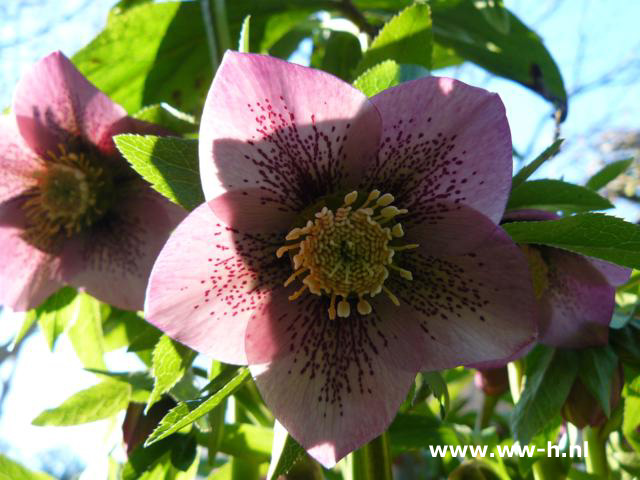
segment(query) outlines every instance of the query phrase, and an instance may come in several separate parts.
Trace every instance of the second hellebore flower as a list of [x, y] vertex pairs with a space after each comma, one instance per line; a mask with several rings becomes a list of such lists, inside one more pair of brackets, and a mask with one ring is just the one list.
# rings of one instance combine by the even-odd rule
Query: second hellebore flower
[[264, 401], [294, 438], [326, 467], [387, 429], [418, 372], [511, 357], [535, 340], [534, 300], [524, 256], [496, 224], [502, 216], [511, 180], [511, 139], [503, 105], [497, 95], [446, 78], [423, 78], [382, 92], [371, 99], [330, 74], [259, 55], [227, 53], [216, 75], [205, 105], [200, 132], [201, 179], [207, 202], [194, 210], [173, 234], [155, 264], [147, 292], [146, 317], [167, 334], [201, 352], [228, 363], [249, 365]]
[[[535, 295], [540, 305], [539, 314], [540, 337], [539, 342], [550, 346], [566, 348], [581, 348], [607, 344], [609, 327], [615, 307], [615, 295], [616, 287], [626, 282], [630, 275], [631, 269], [560, 249], [539, 245], [520, 245], [529, 261]], [[518, 210], [507, 212], [502, 222], [555, 220], [559, 217], [553, 213], [539, 210]]]
[[153, 262], [172, 229], [184, 216], [183, 210], [169, 202], [150, 188], [117, 152], [112, 136], [121, 133], [158, 133], [159, 127], [128, 117], [125, 111], [87, 81], [63, 54], [56, 52], [39, 61], [20, 81], [15, 92], [12, 116], [0, 118], [0, 303], [16, 310], [24, 310], [35, 307], [64, 284], [80, 288], [102, 300], [121, 308], [137, 310], [142, 308], [146, 283]]

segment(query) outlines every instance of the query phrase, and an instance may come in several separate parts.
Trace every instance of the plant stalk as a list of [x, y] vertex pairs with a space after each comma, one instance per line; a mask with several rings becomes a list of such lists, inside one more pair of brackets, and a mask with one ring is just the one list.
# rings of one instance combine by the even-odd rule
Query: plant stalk
[[390, 449], [388, 435], [385, 431], [383, 434], [349, 455], [347, 459], [347, 471], [346, 480], [393, 480], [392, 472]]

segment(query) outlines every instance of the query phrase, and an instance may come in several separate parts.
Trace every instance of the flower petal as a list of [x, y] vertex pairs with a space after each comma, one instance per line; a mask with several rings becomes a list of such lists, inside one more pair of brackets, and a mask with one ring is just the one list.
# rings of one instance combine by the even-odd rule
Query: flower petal
[[36, 307], [50, 295], [62, 286], [59, 273], [60, 263], [56, 258], [32, 246], [22, 238], [25, 224], [25, 218], [21, 208], [22, 200], [18, 199], [0, 204], [0, 271], [0, 304], [11, 308], [17, 311], [24, 311]]
[[361, 92], [332, 75], [265, 56], [227, 52], [219, 68], [208, 95], [203, 113], [200, 132], [200, 171], [205, 198], [211, 199], [226, 191], [238, 189], [252, 189], [260, 194], [260, 200], [272, 208], [298, 212], [320, 196], [333, 192], [339, 186], [356, 186], [365, 165], [371, 161], [377, 149], [381, 124], [378, 112]]
[[8, 117], [0, 117], [0, 203], [19, 195], [30, 188], [35, 185], [36, 181], [33, 174], [43, 167], [37, 155], [33, 153], [23, 141], [17, 128], [14, 121]]
[[[294, 438], [320, 463], [329, 468], [344, 456], [380, 434], [387, 428], [407, 394], [420, 365], [419, 337], [400, 316], [382, 317], [374, 313], [367, 316], [353, 315], [347, 319], [332, 320], [328, 319], [326, 299], [309, 294], [296, 302], [290, 302], [281, 288], [261, 310], [268, 315], [254, 315], [247, 330], [247, 355], [251, 370], [265, 403]], [[255, 365], [256, 360], [264, 359], [267, 350], [271, 350], [272, 361]], [[266, 332], [269, 339], [259, 337]]]
[[615, 303], [614, 299], [615, 289], [606, 278], [588, 259], [577, 254], [553, 248], [539, 248], [549, 268], [549, 284], [540, 301], [544, 312], [540, 329], [540, 342], [552, 346], [568, 348], [580, 348], [606, 344], [608, 337], [608, 326], [611, 320]]
[[21, 134], [25, 140], [33, 150], [43, 155], [48, 151], [57, 152], [59, 143], [66, 144], [70, 137], [82, 136], [105, 151], [112, 151], [113, 146], [110, 131], [111, 125], [126, 116], [126, 111], [93, 86], [61, 52], [54, 52], [38, 62], [19, 81], [14, 97], [13, 107]]
[[144, 190], [122, 204], [121, 209], [111, 213], [74, 241], [78, 244], [77, 250], [70, 255], [65, 255], [64, 259], [70, 263], [75, 260], [80, 266], [77, 273], [66, 278], [70, 285], [83, 289], [100, 300], [126, 310], [142, 310], [147, 283], [154, 261], [173, 229], [185, 217], [186, 212], [151, 190]]
[[[412, 230], [407, 232], [408, 242], [421, 244], [418, 250], [399, 252], [393, 262], [413, 273], [413, 281], [408, 281], [392, 274], [387, 281], [388, 288], [401, 300], [398, 307], [386, 302], [381, 313], [417, 322], [421, 327], [425, 344], [424, 349], [430, 354], [421, 368], [427, 370], [449, 368], [464, 364], [481, 364], [490, 365], [515, 356], [527, 348], [536, 337], [537, 306], [532, 289], [526, 258], [505, 232], [481, 214], [477, 214], [474, 222], [466, 226], [459, 224], [459, 235], [473, 236], [482, 240], [470, 251], [444, 255], [436, 250], [426, 237], [417, 241]], [[452, 237], [454, 223], [446, 226], [446, 235]], [[434, 238], [440, 235], [435, 224], [431, 232]]]
[[245, 330], [249, 318], [273, 286], [283, 283], [286, 278], [286, 271], [276, 257], [276, 239], [265, 235], [244, 234], [228, 226], [215, 216], [209, 202], [198, 207], [179, 225], [162, 250], [153, 268], [149, 282], [145, 307], [147, 320], [172, 337], [198, 351], [227, 363], [246, 364], [245, 345]]
[[377, 188], [393, 194], [396, 198], [395, 204], [412, 212], [412, 220], [417, 223], [431, 219], [435, 214], [433, 210], [441, 200], [470, 205], [497, 223], [502, 216], [510, 189], [512, 166], [512, 148], [510, 132], [503, 104], [497, 95], [449, 78], [425, 77], [383, 91], [370, 99], [380, 112], [383, 122], [382, 142], [377, 160], [368, 173], [365, 184], [369, 188]]
[[632, 270], [629, 268], [610, 263], [603, 260], [591, 257], [585, 257], [585, 259], [591, 263], [602, 275], [606, 277], [609, 283], [614, 286], [621, 286], [629, 280]]

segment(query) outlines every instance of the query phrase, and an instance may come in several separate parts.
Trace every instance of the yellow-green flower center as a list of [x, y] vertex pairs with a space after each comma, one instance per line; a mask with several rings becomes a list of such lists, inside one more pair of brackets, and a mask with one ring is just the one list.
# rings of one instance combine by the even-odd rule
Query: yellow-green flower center
[[53, 240], [61, 235], [68, 237], [93, 224], [105, 214], [109, 206], [110, 193], [112, 189], [112, 180], [101, 168], [93, 165], [90, 156], [85, 153], [68, 152], [61, 146], [59, 155], [50, 154], [51, 159], [46, 163], [47, 169], [36, 175], [37, 183], [23, 206], [28, 222], [26, 233], [27, 239], [41, 248], [49, 248]]
[[530, 273], [535, 296], [538, 300], [542, 297], [544, 293], [549, 287], [549, 267], [543, 258], [541, 253], [537, 248], [526, 245], [519, 245], [520, 248], [526, 256], [529, 266]]
[[[355, 191], [345, 195], [343, 205], [334, 211], [325, 206], [303, 227], [296, 227], [287, 234], [286, 239], [290, 243], [278, 248], [277, 256], [281, 257], [287, 252], [292, 252], [293, 273], [285, 283], [286, 287], [300, 275], [307, 274], [302, 280], [303, 286], [288, 299], [295, 300], [306, 291], [316, 295], [326, 295], [330, 296], [329, 317], [334, 320], [337, 316], [347, 318], [351, 312], [350, 300], [354, 298], [359, 315], [367, 315], [373, 309], [365, 297], [373, 297], [382, 291], [398, 306], [399, 300], [384, 284], [391, 271], [408, 280], [412, 279], [412, 273], [395, 265], [393, 259], [396, 251], [416, 248], [417, 245], [393, 245], [394, 240], [403, 236], [404, 232], [400, 223], [388, 226], [399, 215], [407, 213], [406, 209], [400, 209], [390, 204], [395, 200], [391, 194], [381, 195], [378, 190], [373, 190], [362, 205], [355, 207], [359, 193]], [[341, 298], [336, 305], [337, 297]]]

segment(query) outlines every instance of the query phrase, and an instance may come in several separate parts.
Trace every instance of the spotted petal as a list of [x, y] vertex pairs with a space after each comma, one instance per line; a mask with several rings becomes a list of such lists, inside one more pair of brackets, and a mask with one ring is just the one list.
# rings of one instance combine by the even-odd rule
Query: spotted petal
[[110, 133], [111, 126], [126, 116], [126, 111], [93, 86], [61, 52], [54, 52], [38, 62], [21, 78], [15, 91], [13, 107], [21, 134], [25, 140], [33, 150], [43, 155], [48, 151], [57, 152], [59, 144], [67, 144], [70, 138], [80, 136], [104, 150], [113, 151], [113, 145]]
[[207, 98], [203, 113], [200, 132], [200, 171], [205, 198], [211, 199], [226, 191], [250, 188], [261, 208], [297, 212], [310, 205], [319, 197], [332, 192], [341, 186], [355, 186], [363, 169], [376, 153], [381, 122], [377, 111], [361, 92], [332, 75], [265, 56], [227, 52], [218, 70]]
[[540, 341], [545, 344], [564, 348], [580, 348], [606, 344], [608, 337], [608, 326], [611, 320], [615, 303], [614, 299], [615, 287], [610, 284], [606, 276], [586, 258], [573, 253], [553, 248], [542, 248], [542, 254], [549, 268], [549, 284], [540, 301], [543, 307]]
[[[444, 222], [430, 226], [428, 230], [432, 237], [453, 239], [457, 237], [470, 247], [469, 237], [478, 239], [473, 248], [464, 253], [453, 245], [450, 253], [439, 251], [419, 227], [407, 233], [407, 241], [420, 244], [418, 250], [401, 252], [394, 257], [394, 262], [413, 273], [413, 281], [407, 281], [392, 274], [388, 280], [388, 288], [398, 296], [401, 305], [396, 307], [387, 302], [382, 307], [385, 315], [394, 315], [420, 324], [425, 345], [424, 349], [429, 353], [422, 368], [428, 370], [449, 368], [462, 364], [492, 364], [517, 355], [526, 349], [536, 338], [537, 308], [529, 276], [527, 262], [521, 251], [501, 228], [497, 227], [485, 216], [476, 212], [474, 220], [466, 224]], [[467, 217], [473, 216], [470, 209]]]
[[79, 272], [66, 278], [69, 284], [82, 289], [102, 300], [117, 307], [129, 310], [142, 310], [144, 303], [145, 291], [153, 263], [175, 225], [185, 216], [186, 212], [154, 192], [145, 190], [122, 204], [120, 208], [110, 213], [92, 228], [72, 240], [77, 247], [75, 251], [64, 255], [63, 261], [78, 264]]
[[34, 173], [41, 169], [42, 165], [37, 156], [28, 147], [22, 139], [17, 129], [14, 121], [8, 117], [0, 117], [0, 167], [0, 203], [19, 195], [36, 184]]
[[214, 214], [210, 204], [204, 203], [196, 209], [179, 225], [162, 250], [153, 268], [149, 282], [145, 309], [148, 320], [169, 335], [196, 350], [228, 363], [246, 364], [245, 345], [245, 334], [247, 322], [254, 311], [266, 297], [271, 288], [284, 282], [286, 265], [278, 264], [275, 252], [279, 239], [261, 235], [245, 234], [228, 226]]
[[0, 304], [11, 308], [17, 311], [24, 311], [36, 307], [50, 295], [63, 285], [60, 282], [60, 265], [56, 258], [49, 254], [37, 249], [24, 240], [23, 235], [25, 223], [25, 218], [21, 208], [22, 200], [16, 199], [0, 205], [0, 271]]
[[510, 132], [503, 104], [497, 95], [449, 78], [426, 77], [385, 90], [370, 99], [380, 112], [383, 122], [382, 142], [376, 164], [369, 170], [365, 183], [367, 188], [377, 188], [394, 194], [400, 207], [409, 209], [414, 223], [429, 221], [440, 214], [439, 202], [444, 200], [452, 204], [463, 203], [471, 206], [497, 223], [502, 216], [510, 189], [512, 166], [512, 149]]
[[[408, 324], [402, 316], [379, 316], [375, 312], [365, 317], [357, 315], [337, 321], [328, 319], [326, 298], [308, 295], [295, 302], [289, 301], [285, 290], [280, 288], [252, 319], [247, 330], [247, 355], [251, 370], [261, 394], [267, 405], [294, 438], [317, 460], [326, 467], [331, 467], [344, 456], [379, 435], [387, 428], [408, 392], [421, 363], [420, 335], [416, 330], [417, 325]], [[270, 362], [256, 363], [269, 357]]]

